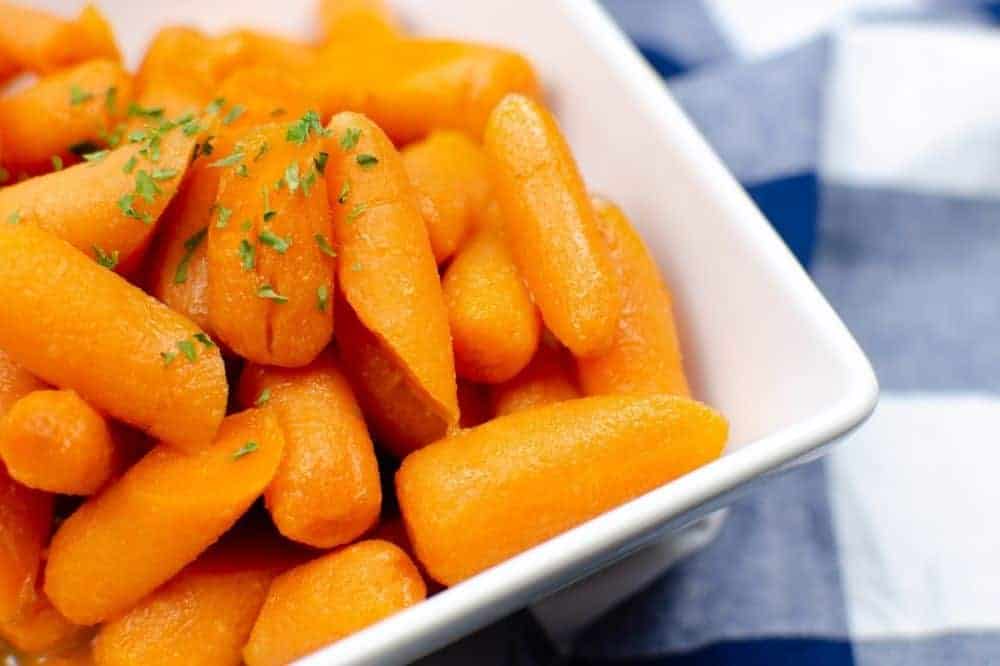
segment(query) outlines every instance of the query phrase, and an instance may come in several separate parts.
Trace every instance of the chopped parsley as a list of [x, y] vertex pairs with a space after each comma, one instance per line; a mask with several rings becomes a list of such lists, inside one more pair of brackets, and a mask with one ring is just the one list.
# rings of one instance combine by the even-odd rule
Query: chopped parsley
[[189, 340], [181, 340], [176, 343], [177, 347], [189, 361], [193, 362], [197, 360], [197, 351], [193, 343]]
[[327, 285], [322, 285], [317, 288], [317, 307], [320, 312], [325, 313], [329, 303], [329, 291]]
[[83, 154], [82, 157], [85, 161], [90, 162], [98, 162], [104, 159], [109, 154], [110, 150], [101, 150]]
[[53, 155], [51, 158], [51, 163], [54, 171], [58, 171], [62, 170], [64, 165], [61, 156], [57, 155]]
[[246, 231], [250, 231], [253, 225], [252, 221], [249, 219], [243, 221], [241, 225], [241, 230]]
[[93, 93], [81, 89], [78, 85], [75, 84], [71, 86], [70, 93], [70, 104], [73, 106], [77, 106], [93, 99], [94, 95]]
[[235, 151], [227, 156], [213, 162], [209, 163], [208, 167], [227, 167], [235, 165], [241, 162], [245, 155], [239, 151]]
[[109, 253], [105, 251], [97, 245], [93, 245], [92, 248], [94, 252], [97, 263], [106, 268], [112, 270], [119, 264], [119, 251], [115, 250]]
[[216, 227], [221, 229], [227, 226], [232, 214], [232, 210], [231, 209], [221, 205], [217, 205], [216, 207], [218, 214], [218, 218], [216, 223]]
[[106, 90], [105, 97], [105, 107], [108, 113], [114, 113], [116, 108], [117, 100], [117, 87], [111, 86]]
[[362, 132], [360, 128], [347, 128], [341, 138], [339, 144], [342, 150], [346, 152], [352, 150], [357, 144]]
[[163, 117], [164, 111], [163, 107], [144, 107], [135, 102], [131, 102], [128, 107], [127, 114], [130, 117], [138, 117], [157, 120]]
[[136, 174], [136, 181], [135, 194], [143, 198], [148, 203], [152, 203], [158, 195], [162, 192], [152, 177], [146, 170], [139, 170]]
[[258, 238], [261, 243], [270, 247], [280, 254], [285, 254], [291, 245], [291, 240], [287, 238], [283, 238], [269, 230], [265, 230], [259, 234]]
[[252, 161], [258, 161], [269, 151], [270, 147], [268, 141], [263, 141], [259, 147]]
[[348, 214], [345, 219], [346, 222], [352, 222], [361, 216], [365, 213], [367, 209], [367, 205], [363, 203], [358, 203], [360, 204], [355, 205]]
[[243, 115], [246, 110], [246, 107], [240, 104], [234, 104], [221, 122], [227, 126], [236, 121], [239, 117]]
[[206, 334], [202, 332], [198, 332], [193, 335], [195, 339], [208, 349], [210, 349], [216, 346], [210, 337]]
[[336, 201], [340, 204], [345, 204], [350, 194], [351, 190], [351, 185], [349, 180], [345, 180], [342, 186], [339, 194]]
[[165, 367], [170, 365], [176, 357], [178, 353], [171, 351], [166, 352], [161, 352], [161, 356], [163, 363]]
[[207, 227], [204, 227], [184, 241], [184, 252], [176, 267], [173, 279], [173, 284], [183, 284], [187, 281], [189, 264], [196, 249], [205, 239], [207, 232]]
[[318, 113], [314, 111], [308, 111], [300, 119], [289, 125], [286, 131], [286, 140], [291, 143], [302, 145], [308, 141], [311, 133], [321, 137], [329, 136], [330, 132], [322, 126]]
[[154, 169], [151, 175], [152, 179], [157, 181], [168, 180], [172, 179], [177, 175], [178, 171], [175, 169], [170, 168], [168, 169]]
[[270, 190], [266, 185], [262, 187], [263, 209], [262, 219], [266, 222], [270, 221], [277, 215], [277, 211], [271, 209], [270, 205], [269, 194]]
[[248, 168], [246, 164], [239, 164], [234, 171], [236, 175], [246, 178], [249, 174], [248, 172]]
[[248, 441], [232, 454], [232, 459], [237, 460], [258, 450], [259, 446], [256, 441]]
[[7, 216], [6, 220], [7, 224], [15, 225], [19, 223], [21, 219], [21, 215], [19, 211], [15, 209]]
[[254, 248], [247, 239], [242, 239], [239, 248], [239, 254], [242, 266], [245, 271], [249, 271], [253, 269], [255, 265], [255, 255]]
[[220, 97], [213, 100], [206, 106], [205, 111], [206, 114], [216, 114], [225, 106], [226, 102], [225, 98]]
[[257, 292], [258, 297], [274, 301], [278, 303], [288, 303], [288, 297], [282, 295], [275, 291], [273, 287], [267, 284], [260, 286]]
[[135, 168], [138, 162], [137, 156], [133, 155], [125, 162], [121, 170], [126, 174], [131, 174]]
[[328, 161], [329, 155], [327, 152], [321, 151], [314, 156], [313, 160], [316, 171], [321, 174], [325, 173], [325, 169]]
[[357, 164], [364, 168], [370, 168], [375, 166], [378, 162], [378, 158], [371, 154], [364, 153], [357, 155], [356, 160]]
[[284, 181], [286, 182], [290, 192], [294, 193], [299, 187], [300, 183], [299, 172], [299, 168], [297, 163], [294, 162], [287, 167], [286, 168], [284, 174]]
[[329, 257], [334, 258], [337, 256], [336, 252], [326, 237], [322, 234], [316, 233], [314, 238], [321, 252]]
[[256, 399], [254, 403], [256, 407], [261, 407], [265, 405], [270, 400], [271, 394], [271, 390], [269, 387], [262, 390]]

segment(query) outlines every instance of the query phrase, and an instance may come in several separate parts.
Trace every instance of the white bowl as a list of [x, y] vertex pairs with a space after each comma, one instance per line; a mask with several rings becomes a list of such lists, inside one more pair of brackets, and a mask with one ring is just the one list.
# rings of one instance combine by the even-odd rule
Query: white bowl
[[[731, 421], [731, 441], [727, 453], [719, 460], [574, 529], [301, 661], [305, 664], [392, 664], [409, 662], [600, 569], [722, 505], [749, 484], [818, 455], [828, 445], [864, 421], [876, 404], [878, 388], [872, 369], [848, 331], [765, 220], [672, 99], [660, 80], [593, 0], [390, 0], [417, 33], [488, 41], [518, 49], [530, 56], [543, 75], [551, 100], [591, 188], [619, 201], [643, 234], [673, 288], [690, 375], [697, 397], [723, 411]], [[187, 23], [212, 30], [242, 25], [309, 37], [315, 23], [313, 0], [178, 0], [150, 3], [127, 0], [97, 0], [111, 18], [130, 63], [135, 65], [151, 35], [163, 24]], [[83, 4], [77, 0], [42, 0], [36, 3], [68, 14]]]

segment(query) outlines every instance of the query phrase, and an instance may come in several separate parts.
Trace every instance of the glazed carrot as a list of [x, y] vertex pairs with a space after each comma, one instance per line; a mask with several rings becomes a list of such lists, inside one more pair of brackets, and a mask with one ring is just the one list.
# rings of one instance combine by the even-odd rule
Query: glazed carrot
[[0, 637], [15, 648], [23, 652], [35, 654], [59, 650], [75, 644], [84, 639], [87, 628], [70, 622], [56, 610], [40, 590], [36, 590], [35, 601], [15, 620], [0, 624]]
[[485, 158], [479, 145], [462, 133], [455, 131], [436, 131], [425, 139], [406, 147], [402, 152], [403, 159], [407, 174], [417, 193], [433, 250], [438, 263], [442, 263], [454, 253], [472, 226], [477, 215], [487, 207], [490, 191], [490, 178]]
[[517, 92], [532, 96], [539, 96], [538, 80], [530, 63], [517, 53], [484, 45], [453, 41], [418, 39], [381, 41], [359, 59], [357, 42], [350, 40], [334, 42], [323, 49], [319, 64], [300, 75], [323, 94], [322, 115], [351, 109], [366, 114], [396, 142], [401, 144], [422, 138], [436, 129], [453, 129], [463, 131], [476, 140], [480, 139], [490, 111], [506, 93]]
[[[265, 364], [296, 368], [310, 363], [331, 340], [333, 325], [333, 256], [330, 215], [325, 179], [319, 174], [325, 166], [326, 152], [312, 130], [322, 129], [314, 113], [293, 124], [261, 126], [243, 137], [231, 153], [214, 163], [221, 169], [217, 208], [231, 211], [231, 219], [225, 226], [209, 225], [207, 254], [209, 269], [208, 302], [211, 327], [225, 343], [244, 358]], [[290, 132], [304, 130], [301, 140], [289, 140]]]
[[13, 360], [37, 376], [57, 386], [76, 390], [91, 405], [178, 447], [191, 451], [204, 448], [211, 440], [225, 411], [227, 386], [220, 352], [192, 323], [49, 233], [21, 224], [1, 224], [0, 229], [0, 289], [5, 295], [5, 306], [0, 309], [0, 344]]
[[[340, 113], [331, 120], [331, 160], [326, 172], [339, 258], [338, 278], [346, 302], [383, 348], [384, 369], [406, 384], [398, 388], [412, 394], [424, 406], [419, 410], [432, 416], [446, 428], [456, 425], [458, 417], [455, 376], [446, 309], [430, 244], [399, 154], [379, 127], [363, 116], [353, 113]], [[356, 372], [365, 360], [347, 355], [359, 398], [366, 409], [378, 387], [371, 386], [363, 373]], [[404, 452], [427, 442], [418, 437], [386, 442], [391, 448]], [[385, 404], [382, 416], [390, 423], [378, 434], [391, 436], [393, 417]], [[341, 342], [345, 350], [355, 349]]]
[[259, 543], [237, 542], [227, 537], [176, 576], [125, 613], [103, 625], [94, 640], [94, 658], [97, 666], [169, 666], [173, 665], [238, 666], [242, 661], [241, 654], [273, 578], [294, 563], [286, 551], [268, 542], [261, 551]]
[[600, 233], [592, 206], [570, 150], [553, 117], [539, 104], [521, 95], [509, 95], [499, 104], [491, 116], [484, 136], [484, 147], [491, 164], [494, 184], [512, 253], [549, 329], [578, 357], [604, 352], [613, 340], [622, 304], [621, 297], [609, 251]]
[[624, 305], [614, 340], [610, 349], [600, 355], [576, 360], [581, 389], [588, 395], [619, 393], [652, 393], [690, 395], [672, 311], [672, 298], [656, 264], [643, 241], [620, 209], [611, 202], [595, 199], [594, 204], [601, 232], [610, 251], [622, 290]]
[[462, 380], [458, 380], [458, 401], [460, 409], [460, 416], [459, 427], [464, 428], [469, 428], [477, 426], [491, 419], [491, 409], [489, 403], [489, 399], [486, 387]]
[[317, 59], [317, 51], [312, 45], [259, 31], [249, 30], [236, 30], [216, 38], [213, 45], [215, 51], [231, 61], [233, 69], [245, 67], [267, 66], [296, 71], [315, 66]]
[[166, 446], [158, 446], [102, 493], [86, 502], [61, 525], [51, 542], [45, 574], [45, 590], [54, 605], [72, 621], [91, 625], [122, 613], [172, 577], [229, 529], [263, 491], [275, 474], [283, 449], [283, 438], [275, 418], [267, 412], [252, 410], [226, 418], [210, 448], [188, 456]]
[[251, 364], [244, 369], [240, 383], [240, 398], [244, 406], [263, 405], [275, 414], [285, 436], [286, 452], [278, 472], [266, 493], [267, 506], [280, 532], [290, 539], [320, 548], [327, 548], [351, 542], [369, 529], [377, 521], [381, 505], [381, 489], [374, 449], [359, 407], [332, 353], [327, 351], [307, 367], [299, 370], [284, 370]]
[[535, 356], [526, 368], [510, 381], [490, 387], [492, 408], [494, 416], [502, 416], [529, 409], [581, 397], [581, 393], [576, 384], [571, 362], [564, 350], [553, 345], [542, 342]]
[[140, 252], [150, 240], [157, 220], [175, 192], [187, 167], [198, 136], [199, 125], [193, 120], [182, 125], [166, 122], [134, 136], [136, 142], [111, 151], [94, 153], [89, 163], [77, 165], [0, 189], [0, 220], [36, 226], [57, 235], [109, 267], [116, 267], [121, 273], [134, 266]]
[[36, 578], [41, 564], [42, 550], [48, 537], [52, 521], [53, 500], [50, 494], [27, 488], [13, 480], [8, 474], [4, 465], [0, 465], [0, 622], [16, 621], [34, 603]]
[[217, 92], [218, 98], [224, 100], [210, 127], [213, 151], [210, 155], [202, 155], [192, 165], [176, 196], [164, 213], [161, 227], [149, 265], [148, 289], [152, 294], [177, 311], [188, 316], [204, 329], [210, 330], [208, 311], [208, 270], [207, 247], [204, 238], [209, 225], [227, 222], [229, 214], [215, 206], [221, 169], [207, 166], [220, 156], [229, 155], [239, 134], [256, 125], [281, 119], [293, 119], [301, 117], [311, 105], [303, 90], [282, 71], [271, 68], [248, 68], [238, 70], [228, 77]]
[[67, 164], [78, 159], [79, 146], [96, 146], [81, 152], [93, 152], [102, 145], [124, 115], [132, 96], [131, 78], [118, 63], [108, 60], [94, 60], [44, 77], [28, 88], [0, 99], [0, 140], [5, 146], [3, 162], [8, 171], [36, 173], [52, 169], [53, 162]]
[[502, 417], [429, 446], [407, 457], [397, 474], [396, 484], [401, 510], [418, 557], [433, 578], [447, 585], [455, 584], [587, 520], [647, 492], [720, 456], [727, 434], [727, 423], [716, 411], [688, 399], [672, 396], [604, 396], [573, 400]]
[[350, 41], [363, 41], [370, 43], [375, 40], [396, 38], [401, 34], [400, 27], [396, 18], [391, 12], [383, 0], [320, 0], [319, 7], [320, 25], [324, 42]]
[[87, 495], [94, 493], [110, 478], [115, 466], [115, 445], [104, 417], [85, 402], [72, 390], [44, 390], [30, 393], [12, 406], [0, 427], [0, 454], [12, 477], [28, 487], [60, 494]]
[[12, 60], [24, 69], [41, 73], [46, 73], [88, 60], [99, 58], [120, 60], [120, 55], [110, 27], [103, 15], [92, 5], [87, 5], [75, 20], [66, 20], [45, 12], [2, 0], [0, 4], [0, 50], [5, 51]]
[[46, 388], [46, 385], [10, 359], [7, 353], [0, 349], [0, 420], [13, 404], [30, 392]]
[[244, 652], [244, 658], [248, 666], [276, 666], [287, 663], [327, 644], [341, 639], [422, 600], [427, 592], [417, 569], [408, 556], [396, 546], [384, 541], [368, 540], [346, 547], [288, 571], [277, 578], [272, 585]]
[[396, 546], [406, 553], [420, 573], [426, 587], [427, 597], [444, 589], [442, 586], [429, 577], [419, 561], [417, 560], [404, 523], [401, 517], [396, 516], [391, 518], [381, 520], [377, 526], [368, 537], [368, 539], [386, 541]]
[[509, 250], [501, 229], [484, 226], [462, 248], [448, 267], [442, 283], [454, 347], [456, 369], [459, 376], [472, 381], [495, 384], [510, 380], [529, 363], [538, 346], [541, 324], [539, 314], [523, 282]]
[[[135, 81], [137, 99], [144, 105], [151, 100], [146, 96], [156, 94], [157, 90], [172, 89], [174, 98], [185, 98], [192, 101], [196, 100], [199, 107], [209, 102], [217, 87], [237, 63], [236, 56], [225, 53], [216, 47], [215, 40], [194, 29], [178, 26], [170, 26], [160, 30], [150, 43], [137, 72]], [[167, 110], [172, 114], [183, 112], [178, 108]]]

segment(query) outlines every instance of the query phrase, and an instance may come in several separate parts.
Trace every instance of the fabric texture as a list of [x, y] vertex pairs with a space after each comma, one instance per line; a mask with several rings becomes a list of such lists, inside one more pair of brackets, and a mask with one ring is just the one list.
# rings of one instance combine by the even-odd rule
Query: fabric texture
[[994, 439], [1000, 427], [1000, 104], [1000, 2], [942, 0], [603, 0], [606, 7], [634, 41], [848, 324], [874, 364], [884, 395], [872, 420], [824, 458], [756, 488], [733, 505], [716, 539], [595, 622], [575, 639], [571, 656], [557, 655], [530, 615], [521, 613], [428, 659], [426, 664], [575, 664], [580, 666], [855, 665], [862, 666], [1000, 664], [1000, 530], [991, 515], [1000, 501], [1000, 452]]

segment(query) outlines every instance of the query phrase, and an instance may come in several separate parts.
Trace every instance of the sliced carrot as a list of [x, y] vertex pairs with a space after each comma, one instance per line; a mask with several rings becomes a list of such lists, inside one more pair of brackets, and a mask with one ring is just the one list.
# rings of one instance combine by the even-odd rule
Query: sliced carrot
[[543, 343], [528, 366], [514, 378], [505, 383], [490, 387], [492, 408], [494, 416], [502, 416], [529, 409], [581, 397], [581, 393], [575, 381], [572, 364], [564, 350], [553, 344]]
[[139, 600], [171, 578], [228, 530], [262, 493], [275, 474], [283, 452], [283, 438], [275, 418], [268, 412], [252, 410], [226, 418], [212, 447], [188, 456], [165, 446], [158, 446], [104, 492], [86, 502], [61, 525], [52, 540], [45, 572], [45, 590], [54, 605], [71, 620], [86, 625], [110, 619], [134, 606]]
[[42, 550], [47, 540], [52, 524], [53, 498], [50, 494], [27, 488], [13, 480], [8, 474], [4, 465], [0, 465], [0, 622], [10, 622], [20, 619], [35, 601], [35, 587], [42, 556]]
[[109, 23], [95, 6], [87, 4], [75, 20], [66, 20], [46, 12], [3, 0], [0, 4], [0, 49], [6, 52], [13, 61], [26, 70], [42, 73], [47, 73], [88, 60], [102, 58], [121, 60]]

